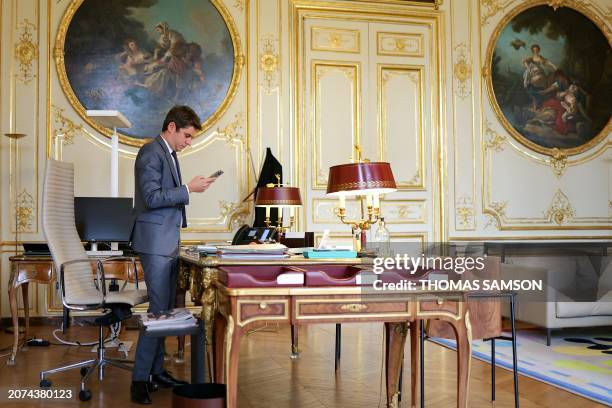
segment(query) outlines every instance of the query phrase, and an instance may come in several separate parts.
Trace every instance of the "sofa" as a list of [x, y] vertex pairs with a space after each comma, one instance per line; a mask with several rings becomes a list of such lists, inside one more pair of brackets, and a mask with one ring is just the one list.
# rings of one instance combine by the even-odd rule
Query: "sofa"
[[610, 256], [568, 253], [552, 255], [515, 254], [506, 256], [501, 269], [502, 279], [523, 279], [542, 280], [545, 295], [519, 291], [517, 296], [516, 319], [545, 328], [547, 335], [547, 345], [550, 346], [552, 330], [577, 327], [612, 326], [612, 262]]

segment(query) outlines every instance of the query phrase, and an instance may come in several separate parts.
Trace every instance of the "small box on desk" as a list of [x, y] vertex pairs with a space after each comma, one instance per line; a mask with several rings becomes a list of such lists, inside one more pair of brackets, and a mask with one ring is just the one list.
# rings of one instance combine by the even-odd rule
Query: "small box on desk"
[[282, 245], [283, 244], [289, 248], [293, 248], [314, 247], [314, 232], [286, 232], [283, 236], [279, 241]]

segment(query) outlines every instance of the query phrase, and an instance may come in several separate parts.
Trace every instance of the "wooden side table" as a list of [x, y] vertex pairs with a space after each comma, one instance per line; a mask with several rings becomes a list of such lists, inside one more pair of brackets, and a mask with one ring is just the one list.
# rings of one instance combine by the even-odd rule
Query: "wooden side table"
[[[12, 351], [7, 363], [9, 365], [15, 365], [15, 362], [19, 344], [19, 340], [17, 294], [19, 287], [22, 287], [22, 293], [24, 306], [25, 328], [24, 337], [27, 341], [29, 333], [29, 306], [28, 291], [29, 283], [33, 282], [44, 284], [50, 284], [55, 282], [56, 277], [55, 268], [52, 260], [50, 256], [14, 256], [9, 258], [11, 266], [11, 271], [8, 290], [9, 294], [9, 300], [14, 331], [14, 341]], [[135, 282], [135, 278], [130, 261], [121, 260], [105, 262], [105, 275], [106, 279], [117, 279], [126, 281], [131, 283]], [[143, 281], [144, 277], [140, 263], [137, 261], [136, 265], [138, 280]], [[95, 265], [92, 264], [92, 278], [95, 277]], [[27, 344], [23, 345], [22, 350], [27, 350]], [[97, 262], [95, 258], [92, 258], [92, 263]]]
[[[18, 348], [19, 336], [18, 319], [17, 292], [20, 286], [22, 287], [25, 321], [25, 328], [24, 337], [27, 341], [29, 333], [29, 306], [28, 291], [30, 282], [48, 284], [55, 280], [55, 270], [53, 263], [49, 257], [35, 257], [15, 256], [9, 258], [11, 265], [11, 271], [8, 288], [11, 313], [14, 332], [14, 342], [11, 355], [7, 361], [7, 365], [14, 365]], [[22, 350], [27, 350], [27, 343], [25, 343]]]

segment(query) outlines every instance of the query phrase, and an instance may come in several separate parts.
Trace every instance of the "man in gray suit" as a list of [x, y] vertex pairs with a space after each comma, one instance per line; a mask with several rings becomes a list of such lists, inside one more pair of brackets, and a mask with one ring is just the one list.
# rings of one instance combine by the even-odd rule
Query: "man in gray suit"
[[[178, 160], [176, 153], [191, 145], [193, 137], [197, 131], [201, 129], [200, 119], [192, 109], [186, 106], [175, 106], [168, 113], [164, 121], [161, 135], [141, 147], [135, 162], [135, 195], [134, 202], [135, 222], [132, 234], [132, 243], [142, 265], [149, 298], [149, 313], [159, 313], [174, 307], [177, 283], [178, 257], [180, 238], [180, 227], [187, 227], [185, 207], [189, 202], [189, 193], [200, 193], [206, 190], [215, 179], [196, 175], [188, 184], [183, 184]], [[159, 386], [168, 387], [186, 383], [173, 378], [164, 368], [164, 338], [145, 337], [141, 333], [137, 345], [131, 389], [131, 400], [144, 405], [152, 403], [149, 392]]]

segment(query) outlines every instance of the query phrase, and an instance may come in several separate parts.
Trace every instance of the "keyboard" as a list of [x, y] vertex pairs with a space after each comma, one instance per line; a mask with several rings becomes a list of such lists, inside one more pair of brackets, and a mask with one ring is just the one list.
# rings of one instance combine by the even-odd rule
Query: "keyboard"
[[118, 256], [122, 256], [124, 251], [120, 250], [104, 250], [102, 251], [86, 251], [86, 252], [88, 256], [99, 257]]

